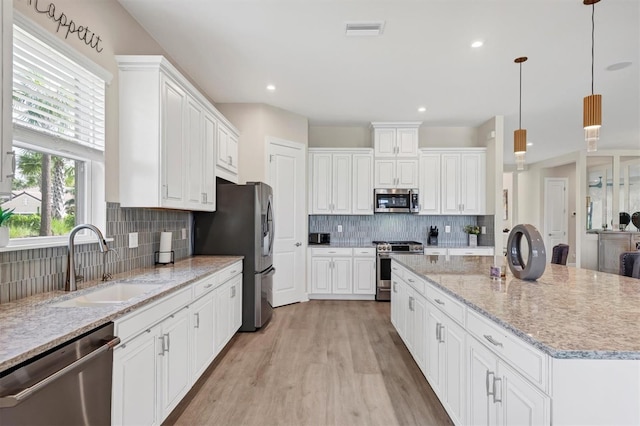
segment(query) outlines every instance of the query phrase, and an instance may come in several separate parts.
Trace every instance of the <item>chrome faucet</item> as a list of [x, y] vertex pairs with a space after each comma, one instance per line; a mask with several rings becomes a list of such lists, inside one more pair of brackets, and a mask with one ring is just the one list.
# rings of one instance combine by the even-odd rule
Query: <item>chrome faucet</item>
[[[81, 224], [72, 229], [69, 235], [67, 268], [65, 286], [64, 291], [77, 291], [74, 256], [75, 249], [74, 242], [74, 238], [77, 232], [83, 229], [88, 229], [94, 232], [98, 238], [99, 248], [101, 253], [106, 253], [109, 249], [103, 236], [99, 229], [93, 225], [89, 224]], [[106, 261], [103, 255], [103, 277], [105, 276], [104, 271]]]

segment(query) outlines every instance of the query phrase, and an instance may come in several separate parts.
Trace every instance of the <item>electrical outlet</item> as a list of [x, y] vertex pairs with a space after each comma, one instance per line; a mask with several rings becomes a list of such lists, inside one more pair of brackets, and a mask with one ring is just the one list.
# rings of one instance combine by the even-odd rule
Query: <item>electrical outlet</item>
[[342, 233], [343, 232], [343, 228], [342, 225], [338, 225], [337, 227], [337, 231], [338, 233]]
[[481, 234], [486, 234], [486, 226], [482, 226], [481, 229]]
[[445, 233], [449, 233], [451, 232], [451, 228], [450, 225], [445, 225]]
[[182, 239], [186, 239], [187, 237], [187, 230], [186, 228], [182, 228], [181, 231], [181, 237]]
[[137, 232], [133, 232], [128, 234], [129, 236], [129, 243], [128, 247], [131, 248], [137, 248], [138, 246], [138, 234]]

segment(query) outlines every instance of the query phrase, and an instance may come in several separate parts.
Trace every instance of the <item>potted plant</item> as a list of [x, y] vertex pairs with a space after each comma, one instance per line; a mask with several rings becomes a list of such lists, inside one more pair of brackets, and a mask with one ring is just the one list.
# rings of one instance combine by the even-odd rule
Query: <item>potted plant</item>
[[468, 237], [469, 245], [469, 246], [473, 247], [477, 246], [477, 236], [480, 232], [480, 228], [479, 226], [471, 225], [466, 225], [464, 228], [465, 232], [469, 234], [469, 239]]
[[9, 242], [9, 228], [7, 225], [8, 220], [13, 216], [14, 209], [9, 210], [5, 210], [0, 207], [0, 247], [6, 247]]

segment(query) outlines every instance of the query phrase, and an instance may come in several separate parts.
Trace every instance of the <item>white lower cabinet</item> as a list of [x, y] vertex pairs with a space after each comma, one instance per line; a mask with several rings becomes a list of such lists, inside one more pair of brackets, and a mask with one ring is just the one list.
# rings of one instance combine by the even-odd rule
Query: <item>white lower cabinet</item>
[[115, 321], [116, 333], [123, 342], [114, 349], [112, 404], [112, 425], [152, 425], [161, 424], [187, 393], [196, 381], [239, 328], [242, 321], [242, 286], [241, 261], [181, 290], [143, 307]]
[[467, 345], [468, 349], [468, 415], [467, 424], [476, 425], [550, 425], [550, 398], [526, 380], [506, 363], [474, 338], [469, 337]]
[[375, 299], [376, 287], [376, 267], [375, 248], [371, 247], [363, 248], [334, 248], [316, 247], [309, 249], [308, 260], [308, 279], [309, 297], [313, 299], [325, 299], [329, 298], [338, 299], [344, 298], [349, 299]]

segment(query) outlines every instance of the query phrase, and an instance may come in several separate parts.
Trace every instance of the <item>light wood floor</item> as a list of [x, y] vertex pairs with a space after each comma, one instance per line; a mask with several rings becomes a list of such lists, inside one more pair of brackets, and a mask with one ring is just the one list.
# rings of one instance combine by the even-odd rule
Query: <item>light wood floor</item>
[[390, 425], [448, 425], [452, 423], [389, 321], [389, 303], [353, 301], [313, 301], [277, 308], [270, 323], [259, 332], [238, 334], [166, 421], [166, 425]]

